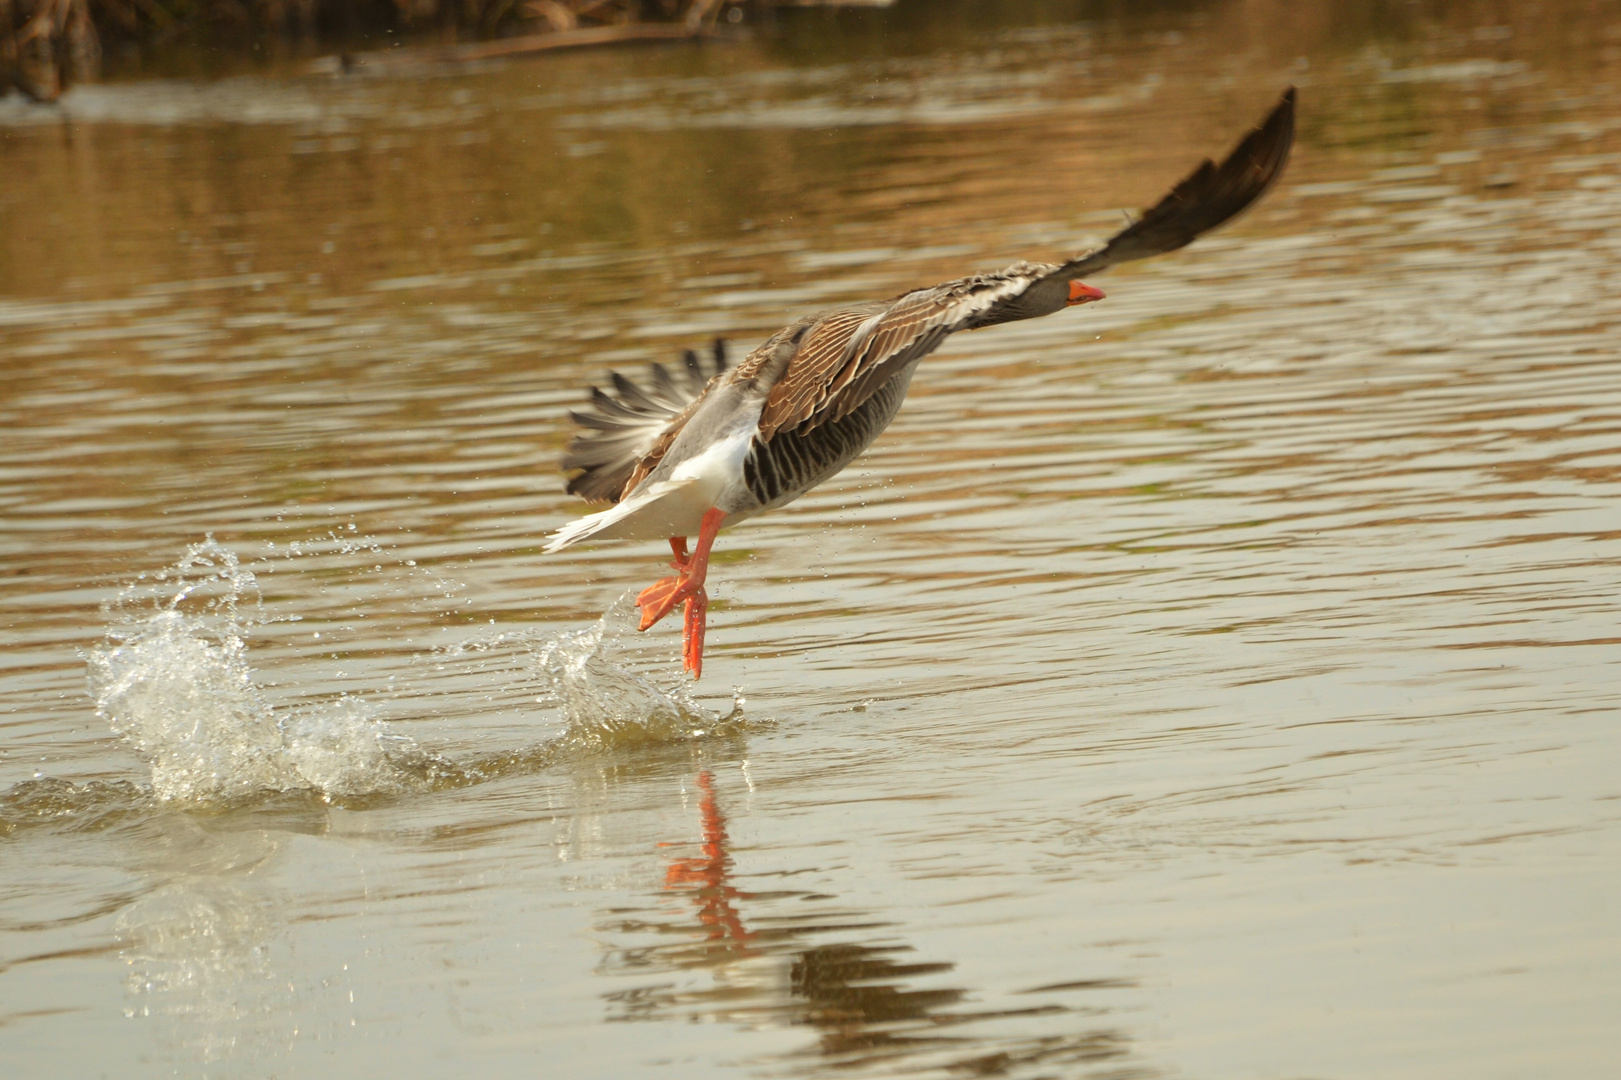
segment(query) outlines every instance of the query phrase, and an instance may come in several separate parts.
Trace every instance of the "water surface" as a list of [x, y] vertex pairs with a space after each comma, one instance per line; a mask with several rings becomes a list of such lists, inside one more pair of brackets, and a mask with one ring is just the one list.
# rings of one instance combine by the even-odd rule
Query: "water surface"
[[[1095, 7], [993, 5], [811, 20], [789, 37], [324, 79], [266, 70], [207, 83], [151, 80], [77, 88], [54, 110], [0, 100], [0, 665], [0, 1056], [21, 1076], [477, 1072], [481, 1075], [1609, 1077], [1621, 1053], [1621, 880], [1621, 516], [1621, 8], [1572, 2], [1504, 21], [1498, 5], [1211, 4], [1099, 17]], [[676, 626], [635, 634], [628, 597], [663, 572], [662, 544], [540, 554], [544, 534], [580, 511], [555, 474], [569, 408], [608, 366], [629, 370], [725, 335], [743, 350], [802, 312], [1087, 246], [1257, 120], [1287, 83], [1302, 87], [1301, 140], [1285, 183], [1240, 224], [1181, 253], [1105, 277], [1106, 303], [953, 339], [922, 369], [897, 423], [861, 461], [807, 499], [722, 537], [703, 683], [682, 683]]]

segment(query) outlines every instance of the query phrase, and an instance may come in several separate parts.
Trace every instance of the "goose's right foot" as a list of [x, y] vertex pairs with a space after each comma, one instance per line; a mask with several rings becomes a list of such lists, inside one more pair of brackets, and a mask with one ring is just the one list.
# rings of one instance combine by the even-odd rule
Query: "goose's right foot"
[[704, 587], [710, 551], [726, 514], [717, 509], [711, 509], [704, 514], [696, 547], [689, 558], [684, 537], [673, 537], [669, 540], [674, 557], [672, 567], [678, 571], [677, 575], [661, 579], [638, 594], [637, 603], [642, 612], [639, 629], [645, 631], [662, 619], [679, 604], [685, 603], [683, 631], [683, 666], [697, 678], [701, 672], [708, 600]]

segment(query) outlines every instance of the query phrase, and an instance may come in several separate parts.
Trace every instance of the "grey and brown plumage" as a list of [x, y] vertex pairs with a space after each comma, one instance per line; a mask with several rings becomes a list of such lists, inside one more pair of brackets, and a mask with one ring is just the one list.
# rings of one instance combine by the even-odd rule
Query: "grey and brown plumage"
[[[1236, 216], [1255, 202], [1281, 175], [1293, 142], [1296, 94], [1293, 87], [1220, 164], [1206, 160], [1141, 217], [1098, 249], [1058, 264], [1023, 262], [870, 303], [853, 305], [798, 320], [770, 337], [733, 366], [718, 341], [708, 367], [690, 350], [675, 372], [654, 363], [647, 385], [614, 373], [612, 394], [596, 389], [587, 408], [570, 414], [582, 427], [563, 459], [564, 470], [581, 470], [568, 481], [568, 492], [614, 505], [571, 522], [553, 535], [548, 553], [587, 540], [669, 538], [678, 575], [662, 579], [639, 596], [645, 630], [680, 603], [685, 603], [685, 667], [699, 675], [707, 600], [703, 589], [709, 552], [719, 529], [791, 501], [841, 470], [887, 427], [903, 401], [916, 365], [951, 333], [1046, 315], [1103, 298], [1103, 293], [1079, 280], [1116, 264], [1174, 251]], [[689, 558], [686, 537], [696, 534], [699, 542]]]

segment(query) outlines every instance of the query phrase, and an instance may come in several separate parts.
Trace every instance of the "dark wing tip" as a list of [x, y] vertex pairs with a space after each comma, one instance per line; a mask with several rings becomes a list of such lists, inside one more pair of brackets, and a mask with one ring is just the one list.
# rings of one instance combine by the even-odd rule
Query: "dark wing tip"
[[1073, 276], [1095, 273], [1111, 265], [1177, 250], [1242, 213], [1257, 201], [1282, 175], [1294, 141], [1297, 92], [1291, 85], [1263, 121], [1249, 132], [1218, 166], [1207, 159], [1129, 227], [1115, 235], [1103, 248], [1066, 263], [1059, 272]]

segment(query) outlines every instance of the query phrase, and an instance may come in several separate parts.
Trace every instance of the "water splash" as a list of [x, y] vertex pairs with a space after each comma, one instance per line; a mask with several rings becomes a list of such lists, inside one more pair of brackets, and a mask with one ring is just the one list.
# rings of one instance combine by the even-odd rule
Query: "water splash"
[[580, 749], [605, 749], [656, 741], [703, 737], [736, 728], [742, 723], [744, 699], [736, 695], [730, 713], [722, 715], [699, 704], [691, 697], [692, 682], [684, 678], [670, 690], [660, 690], [648, 677], [638, 674], [626, 660], [625, 634], [637, 622], [633, 592], [625, 592], [589, 629], [552, 636], [540, 649], [535, 662], [548, 683], [548, 694], [540, 699], [560, 707], [568, 726], [565, 739]]
[[108, 611], [115, 618], [104, 644], [88, 652], [89, 686], [97, 714], [150, 766], [153, 795], [164, 801], [231, 801], [269, 792], [308, 790], [330, 797], [376, 794], [421, 786], [419, 763], [425, 756], [413, 741], [375, 721], [363, 700], [349, 696], [295, 710], [275, 710], [253, 677], [244, 636], [265, 621], [256, 577], [232, 551], [211, 538], [189, 548], [177, 566], [127, 588]]
[[504, 667], [510, 680], [535, 692], [535, 704], [559, 712], [564, 726], [558, 745], [569, 752], [593, 752], [737, 733], [744, 729], [743, 699], [735, 694], [732, 709], [724, 715], [701, 705], [692, 695], [693, 683], [682, 675], [674, 686], [661, 690], [650, 671], [671, 671], [674, 661], [656, 641], [629, 634], [638, 622], [633, 590], [622, 594], [594, 624], [581, 630], [544, 634], [526, 630], [505, 630], [476, 636], [440, 651], [441, 664], [464, 665], [477, 656], [485, 664]]
[[[309, 544], [292, 544], [250, 567], [232, 550], [212, 538], [191, 546], [177, 565], [130, 583], [106, 609], [110, 622], [104, 642], [86, 653], [89, 689], [96, 713], [151, 769], [150, 789], [127, 783], [116, 786], [121, 815], [135, 791], [163, 804], [230, 804], [288, 795], [334, 802], [463, 786], [547, 768], [563, 756], [632, 749], [638, 746], [740, 734], [747, 726], [739, 696], [725, 715], [694, 701], [690, 679], [662, 690], [648, 672], [672, 669], [663, 644], [628, 632], [636, 625], [632, 594], [624, 594], [589, 628], [559, 634], [525, 630], [482, 633], [431, 654], [434, 663], [472, 676], [484, 689], [518, 690], [538, 707], [561, 714], [561, 734], [534, 744], [459, 762], [431, 753], [379, 719], [368, 699], [353, 694], [292, 706], [274, 704], [250, 662], [248, 642], [257, 629], [300, 617], [266, 613], [259, 576], [307, 553], [379, 556], [383, 549], [371, 539], [335, 534]], [[46, 778], [17, 786], [0, 799], [0, 832], [30, 820], [101, 821], [99, 788]], [[435, 596], [455, 605], [461, 588], [429, 574]]]

